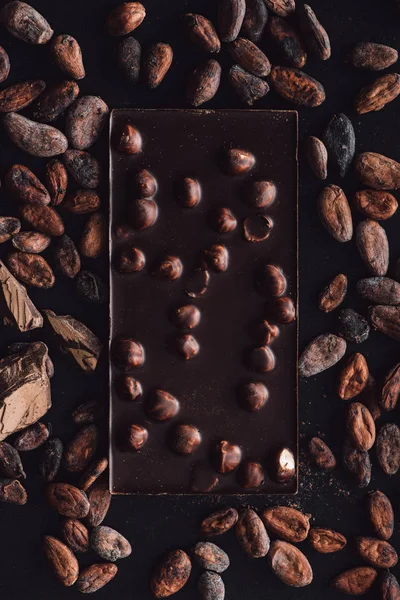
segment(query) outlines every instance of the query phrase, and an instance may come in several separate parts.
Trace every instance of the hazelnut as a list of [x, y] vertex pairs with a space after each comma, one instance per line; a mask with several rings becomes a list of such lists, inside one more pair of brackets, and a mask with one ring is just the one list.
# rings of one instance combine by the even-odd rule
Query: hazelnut
[[178, 182], [176, 187], [177, 198], [178, 202], [182, 207], [189, 208], [193, 208], [199, 204], [201, 197], [201, 188], [199, 183], [197, 180], [190, 177], [186, 177]]
[[217, 272], [223, 272], [227, 270], [228, 266], [229, 258], [228, 251], [226, 247], [220, 244], [213, 244], [207, 249], [203, 251], [203, 256], [206, 263], [210, 268]]
[[193, 469], [191, 488], [193, 492], [204, 493], [210, 492], [218, 485], [219, 481], [217, 476], [208, 466], [199, 464]]
[[168, 255], [164, 258], [163, 258], [157, 267], [153, 272], [153, 275], [161, 279], [169, 281], [173, 281], [179, 278], [182, 274], [183, 266], [179, 258], [172, 255]]
[[213, 455], [213, 459], [214, 465], [217, 471], [222, 474], [232, 472], [239, 465], [241, 458], [241, 451], [240, 447], [227, 441], [224, 440], [219, 442], [215, 445]]
[[126, 244], [117, 249], [115, 253], [114, 260], [114, 266], [117, 271], [124, 274], [130, 274], [135, 273], [140, 271], [144, 268], [145, 262], [145, 256], [141, 250], [131, 245]]
[[113, 342], [111, 352], [112, 360], [115, 366], [120, 369], [125, 371], [142, 366], [145, 359], [144, 350], [141, 344], [129, 338], [118, 338]]
[[126, 154], [130, 155], [139, 153], [142, 149], [142, 138], [139, 132], [132, 124], [125, 123], [122, 128], [115, 140], [115, 149], [120, 152]]
[[136, 379], [128, 375], [122, 375], [117, 377], [115, 381], [115, 388], [118, 395], [122, 400], [130, 401], [134, 401], [139, 399], [142, 395], [143, 391], [141, 383]]
[[140, 230], [144, 230], [154, 225], [158, 216], [158, 208], [156, 202], [149, 198], [142, 198], [134, 201], [129, 207], [129, 220], [134, 229]]
[[136, 424], [131, 424], [128, 428], [126, 438], [126, 443], [129, 448], [137, 451], [141, 449], [144, 445], [148, 439], [148, 432], [143, 426]]
[[276, 199], [276, 187], [274, 183], [270, 181], [254, 181], [247, 187], [245, 199], [247, 204], [251, 207], [260, 209], [270, 207]]
[[263, 382], [257, 381], [252, 381], [240, 385], [238, 392], [238, 397], [240, 405], [247, 410], [254, 412], [260, 410], [264, 406], [268, 399], [269, 393], [267, 388]]
[[189, 304], [178, 307], [174, 312], [172, 316], [173, 322], [179, 327], [183, 329], [193, 329], [198, 326], [200, 322], [201, 316], [200, 310], [194, 305]]
[[287, 324], [295, 320], [296, 316], [296, 310], [293, 301], [288, 297], [280, 297], [272, 300], [267, 306], [268, 315], [274, 320], [282, 324]]
[[295, 475], [296, 471], [296, 465], [294, 456], [292, 451], [288, 447], [283, 447], [275, 454], [272, 467], [273, 472], [272, 475], [275, 480], [280, 483], [285, 483], [293, 479]]
[[271, 345], [278, 336], [280, 332], [278, 326], [274, 324], [271, 324], [268, 320], [264, 319], [253, 325], [253, 331], [255, 336], [259, 342], [263, 345]]
[[175, 426], [170, 434], [168, 442], [170, 448], [175, 452], [182, 455], [188, 455], [193, 453], [197, 449], [201, 442], [201, 436], [199, 430], [194, 425], [180, 424]]
[[260, 463], [249, 460], [245, 460], [240, 466], [237, 474], [237, 478], [239, 485], [245, 489], [251, 489], [256, 488], [264, 483], [264, 472], [262, 467]]
[[137, 197], [145, 199], [150, 198], [156, 194], [157, 188], [157, 182], [153, 175], [146, 169], [143, 169], [135, 173], [133, 180], [133, 185], [134, 191]]
[[271, 264], [267, 264], [257, 273], [256, 284], [257, 288], [260, 293], [266, 296], [278, 297], [285, 293], [287, 285], [286, 277], [280, 267]]
[[193, 359], [199, 353], [200, 347], [195, 337], [189, 334], [185, 334], [178, 337], [176, 341], [177, 349], [182, 358], [187, 361]]
[[145, 409], [147, 416], [156, 421], [165, 421], [174, 417], [178, 414], [180, 407], [178, 400], [173, 395], [166, 391], [157, 389], [146, 401]]
[[250, 355], [250, 365], [252, 369], [256, 371], [261, 373], [265, 373], [269, 372], [273, 370], [275, 366], [275, 357], [271, 349], [267, 346], [261, 346], [253, 349]]
[[231, 232], [236, 229], [237, 225], [237, 220], [229, 208], [223, 207], [218, 207], [211, 213], [210, 217], [210, 221], [212, 228], [219, 233], [227, 233]]
[[227, 151], [224, 157], [224, 166], [226, 171], [231, 175], [241, 175], [246, 173], [250, 171], [253, 167], [255, 163], [255, 158], [253, 154], [246, 150], [237, 148], [234, 148], [227, 150]]

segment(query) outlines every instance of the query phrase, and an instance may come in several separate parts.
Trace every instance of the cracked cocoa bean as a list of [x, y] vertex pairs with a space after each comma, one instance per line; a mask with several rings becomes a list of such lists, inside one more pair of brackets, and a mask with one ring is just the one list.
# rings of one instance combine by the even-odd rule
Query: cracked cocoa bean
[[314, 550], [322, 554], [334, 553], [343, 549], [347, 543], [345, 536], [333, 530], [319, 527], [311, 528], [309, 535], [309, 541]]
[[342, 189], [338, 186], [331, 184], [323, 189], [318, 199], [318, 207], [319, 213], [322, 223], [328, 232], [338, 241], [343, 243], [351, 240], [353, 236], [353, 224], [351, 210], [347, 199]]
[[347, 276], [343, 274], [337, 274], [325, 287], [320, 295], [318, 305], [321, 310], [326, 313], [330, 312], [338, 307], [342, 303], [347, 292], [347, 282], [348, 284]]
[[369, 373], [368, 366], [365, 357], [360, 353], [355, 353], [347, 359], [339, 375], [338, 386], [338, 395], [343, 400], [349, 400], [361, 393], [367, 384]]
[[229, 81], [242, 101], [250, 106], [263, 97], [269, 92], [269, 87], [267, 82], [260, 78], [250, 74], [241, 67], [235, 64], [229, 71]]
[[231, 529], [237, 522], [239, 516], [236, 509], [229, 507], [220, 509], [212, 513], [201, 522], [201, 531], [203, 535], [212, 536], [220, 535]]
[[354, 197], [354, 204], [367, 218], [378, 220], [385, 220], [391, 217], [397, 211], [398, 203], [395, 197], [387, 191], [373, 190], [361, 190], [356, 193]]

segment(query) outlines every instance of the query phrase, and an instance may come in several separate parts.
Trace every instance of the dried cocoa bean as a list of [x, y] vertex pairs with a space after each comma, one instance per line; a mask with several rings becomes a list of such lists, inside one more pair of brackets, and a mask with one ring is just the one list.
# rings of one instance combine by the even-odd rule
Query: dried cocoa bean
[[210, 542], [198, 542], [193, 549], [193, 556], [203, 569], [218, 573], [222, 573], [229, 567], [230, 563], [228, 555], [218, 546]]
[[358, 401], [363, 403], [369, 410], [375, 422], [381, 416], [382, 412], [379, 403], [379, 397], [380, 391], [373, 376], [370, 373], [367, 384], [362, 393], [358, 396]]
[[24, 430], [16, 439], [14, 442], [14, 446], [18, 452], [25, 451], [29, 451], [33, 450], [37, 448], [46, 442], [49, 436], [49, 430], [45, 424], [38, 422]]
[[60, 439], [53, 437], [48, 439], [43, 448], [43, 453], [39, 464], [39, 468], [42, 478], [47, 482], [52, 482], [56, 477], [60, 467], [63, 453], [63, 445]]
[[192, 106], [197, 107], [212, 99], [217, 92], [220, 84], [221, 74], [221, 67], [217, 61], [212, 59], [207, 61], [197, 68], [192, 74], [189, 81], [187, 91], [187, 100]]
[[264, 0], [267, 7], [269, 9], [274, 13], [281, 17], [287, 17], [295, 11], [295, 0]]
[[100, 415], [100, 406], [98, 400], [89, 400], [77, 406], [77, 408], [72, 412], [71, 416], [75, 424], [89, 424], [93, 423], [97, 421]]
[[388, 540], [392, 536], [394, 529], [394, 512], [389, 498], [381, 491], [377, 490], [378, 491], [371, 492], [368, 497], [368, 511], [371, 523], [378, 537], [383, 540]]
[[301, 377], [310, 377], [319, 373], [335, 365], [345, 354], [347, 346], [345, 340], [333, 334], [327, 333], [319, 336], [312, 341], [304, 350], [300, 357], [299, 364], [299, 373]]
[[339, 375], [338, 388], [338, 395], [343, 400], [349, 400], [360, 394], [367, 384], [369, 373], [368, 366], [365, 357], [360, 353], [355, 353], [347, 359]]
[[396, 281], [386, 277], [373, 277], [360, 280], [357, 284], [357, 291], [364, 300], [375, 304], [396, 305], [400, 305], [400, 284]]
[[226, 42], [233, 42], [238, 36], [243, 23], [246, 10], [246, 0], [219, 0], [218, 7], [218, 29], [221, 41]]
[[82, 593], [93, 593], [102, 588], [114, 578], [117, 573], [118, 569], [116, 565], [112, 563], [104, 563], [100, 564], [94, 564], [84, 569], [80, 574], [77, 581], [77, 589]]
[[324, 554], [333, 553], [342, 550], [346, 546], [347, 542], [345, 536], [333, 530], [319, 527], [310, 529], [309, 538], [311, 546], [318, 552]]
[[0, 473], [4, 476], [8, 478], [17, 479], [21, 477], [25, 478], [26, 476], [19, 453], [12, 445], [4, 441], [0, 442]]
[[1, 46], [0, 47], [0, 83], [3, 83], [8, 77], [10, 70], [10, 62], [9, 57], [5, 49]]
[[50, 506], [62, 516], [79, 519], [87, 516], [89, 512], [90, 506], [88, 497], [86, 493], [74, 486], [67, 483], [51, 483], [47, 486], [46, 493], [46, 499]]
[[379, 111], [387, 104], [395, 99], [400, 93], [400, 75], [393, 73], [385, 74], [372, 83], [362, 88], [358, 94], [355, 101], [355, 108], [358, 114], [365, 114], [374, 111]]
[[285, 584], [294, 587], [303, 587], [308, 585], [312, 582], [313, 576], [312, 568], [305, 555], [297, 548], [287, 542], [279, 540], [272, 542], [268, 557], [270, 566], [275, 575]]
[[44, 536], [43, 545], [44, 552], [55, 575], [61, 584], [68, 587], [72, 586], [77, 580], [79, 572], [79, 567], [78, 562], [74, 554], [66, 545], [56, 538], [52, 536]]
[[393, 48], [381, 44], [370, 42], [359, 42], [353, 48], [349, 56], [349, 60], [352, 65], [357, 68], [378, 71], [385, 69], [397, 62], [398, 58], [398, 52]]
[[271, 532], [275, 535], [284, 540], [293, 543], [299, 543], [307, 538], [310, 528], [309, 522], [311, 515], [307, 515], [292, 507], [280, 506], [275, 506], [264, 510], [261, 515], [262, 520], [267, 530]]
[[42, 93], [46, 86], [45, 82], [41, 80], [35, 80], [14, 84], [4, 89], [0, 93], [0, 112], [2, 113], [17, 112], [27, 107]]
[[268, 20], [268, 11], [264, 0], [246, 0], [246, 11], [242, 26], [241, 33], [256, 44], [261, 38]]
[[361, 595], [367, 593], [372, 586], [377, 576], [377, 571], [371, 567], [356, 567], [346, 571], [335, 577], [332, 583], [332, 587], [341, 592], [352, 595]]
[[221, 577], [221, 576], [216, 573], [206, 571], [201, 574], [198, 581], [198, 589], [200, 596], [202, 600], [224, 600], [225, 596], [225, 586]]
[[376, 305], [370, 311], [370, 316], [371, 322], [374, 328], [397, 340], [400, 340], [400, 307], [396, 306], [392, 306]]
[[380, 584], [380, 591], [382, 600], [399, 600], [400, 596], [400, 586], [398, 581], [394, 575], [390, 571], [386, 571], [382, 573]]
[[3, 243], [11, 239], [18, 234], [21, 228], [21, 223], [18, 218], [10, 217], [0, 217], [0, 243]]
[[398, 561], [398, 556], [395, 550], [387, 541], [366, 537], [358, 537], [356, 540], [356, 547], [361, 557], [367, 562], [378, 568], [390, 568], [396, 565]]
[[47, 89], [43, 94], [42, 94], [36, 104], [33, 115], [36, 120], [41, 122], [48, 123], [53, 121], [59, 117], [75, 101], [79, 94], [79, 87], [74, 81], [63, 81]]
[[35, 175], [26, 166], [18, 164], [14, 164], [8, 171], [6, 175], [6, 184], [11, 193], [13, 193], [21, 202], [35, 203], [45, 205], [50, 204], [50, 196], [47, 190]]
[[68, 171], [79, 186], [91, 189], [98, 187], [100, 182], [101, 170], [100, 165], [96, 158], [89, 153], [84, 151], [76, 150], [67, 150], [63, 156], [64, 163]]
[[329, 37], [324, 27], [322, 26], [312, 8], [309, 5], [305, 4], [299, 11], [299, 20], [304, 39], [310, 51], [314, 53], [319, 58], [322, 60], [326, 60], [330, 58], [331, 54], [331, 46]]
[[[50, 244], [51, 238], [48, 236], [39, 232], [31, 231], [26, 232], [20, 232], [15, 235], [12, 239], [12, 243], [14, 247], [22, 252], [37, 254], [39, 254], [45, 250]], [[0, 222], [1, 224], [1, 217]]]
[[63, 235], [60, 239], [56, 248], [55, 255], [56, 262], [60, 270], [66, 277], [73, 278], [79, 273], [81, 266], [81, 262], [80, 257], [74, 242], [69, 236]]
[[319, 297], [319, 309], [326, 313], [330, 312], [338, 307], [342, 303], [347, 292], [347, 276], [343, 274], [337, 274], [325, 287]]
[[158, 87], [163, 80], [170, 68], [173, 60], [173, 51], [170, 45], [165, 43], [160, 42], [153, 45], [148, 51], [143, 64], [144, 74], [145, 79], [148, 85], [152, 89]]
[[40, 255], [17, 251], [12, 251], [7, 258], [7, 265], [12, 274], [25, 285], [30, 286], [47, 289], [53, 287], [55, 282], [55, 278], [52, 269], [44, 258]]
[[14, 0], [6, 4], [3, 8], [1, 14], [2, 21], [9, 32], [17, 38], [31, 44], [45, 44], [50, 40], [54, 32], [44, 17], [30, 5], [24, 2]]
[[106, 291], [105, 286], [100, 277], [91, 272], [85, 270], [80, 272], [76, 280], [76, 287], [78, 292], [83, 298], [89, 302], [94, 303], [104, 303], [106, 296]]
[[66, 169], [62, 162], [57, 159], [52, 159], [46, 166], [46, 173], [45, 178], [46, 184], [51, 200], [51, 204], [55, 206], [59, 205], [63, 200], [67, 191], [68, 181], [68, 177]]
[[0, 502], [11, 503], [11, 504], [22, 505], [26, 504], [27, 500], [27, 494], [25, 489], [20, 482], [16, 479], [0, 479]]
[[207, 52], [214, 54], [219, 52], [221, 48], [221, 43], [217, 33], [211, 21], [202, 15], [193, 13], [189, 13], [184, 16], [184, 25], [188, 38], [194, 43]]
[[91, 465], [87, 469], [82, 476], [79, 481], [79, 488], [86, 492], [108, 467], [108, 461], [106, 458], [102, 458]]
[[243, 102], [251, 106], [257, 101], [266, 95], [269, 91], [269, 87], [266, 81], [247, 72], [242, 67], [235, 65], [229, 70], [229, 79], [231, 84]]
[[357, 485], [361, 488], [367, 487], [369, 485], [371, 477], [371, 464], [368, 452], [360, 450], [354, 447], [349, 439], [345, 441], [343, 457], [345, 467], [346, 467]]
[[398, 203], [395, 197], [391, 194], [389, 192], [376, 190], [364, 190], [356, 192], [354, 199], [354, 204], [363, 214], [369, 218], [377, 220], [385, 220], [391, 217], [397, 211]]
[[58, 67], [68, 75], [74, 79], [79, 80], [85, 78], [85, 71], [83, 62], [81, 49], [76, 39], [69, 35], [56, 35], [51, 42], [51, 49], [53, 57]]
[[315, 107], [321, 105], [325, 99], [325, 91], [321, 83], [316, 80], [302, 71], [298, 69], [286, 67], [274, 66], [271, 72], [271, 80], [272, 86], [279, 95], [285, 100], [300, 106], [311, 107]]
[[400, 188], [400, 163], [381, 154], [370, 152], [365, 152], [358, 155], [355, 160], [355, 170], [360, 180], [364, 185], [380, 190], [390, 190]]
[[107, 18], [106, 25], [108, 33], [113, 36], [120, 36], [129, 34], [137, 28], [143, 21], [146, 15], [145, 7], [139, 2], [125, 2], [112, 9]]
[[62, 525], [62, 534], [65, 542], [73, 552], [86, 552], [89, 548], [89, 534], [88, 530], [82, 522], [77, 519], [66, 519]]
[[223, 534], [229, 530], [237, 523], [238, 517], [238, 513], [236, 509], [230, 507], [226, 508], [220, 509], [212, 513], [201, 522], [201, 531], [204, 536], [214, 536]]
[[141, 66], [142, 50], [140, 43], [134, 37], [128, 37], [121, 41], [118, 47], [118, 60], [121, 71], [122, 71], [129, 82], [136, 83], [139, 79]]
[[383, 471], [388, 475], [394, 475], [400, 469], [400, 429], [395, 423], [385, 423], [379, 430], [376, 445], [376, 452], [378, 460]]
[[92, 529], [90, 535], [90, 548], [102, 558], [109, 561], [114, 562], [117, 560], [128, 557], [131, 554], [132, 550], [131, 546], [127, 539], [115, 530], [109, 527], [103, 526], [99, 526]]
[[318, 199], [318, 207], [321, 220], [324, 226], [331, 235], [339, 242], [346, 242], [351, 240], [353, 235], [353, 225], [350, 207], [347, 199], [342, 189], [335, 185], [331, 184], [323, 189]]
[[324, 143], [318, 138], [314, 136], [309, 136], [307, 143], [307, 156], [310, 167], [314, 173], [319, 179], [324, 180], [327, 178], [327, 168], [328, 156], [326, 147]]
[[87, 214], [98, 210], [100, 206], [100, 199], [98, 195], [95, 191], [86, 189], [81, 189], [67, 194], [61, 206], [73, 214]]
[[264, 53], [252, 42], [245, 38], [239, 37], [229, 45], [229, 50], [232, 57], [241, 67], [257, 77], [265, 77], [270, 73], [271, 67], [270, 62]]
[[389, 411], [394, 410], [397, 404], [399, 398], [400, 392], [400, 363], [397, 363], [391, 370], [386, 377], [382, 390], [381, 399], [380, 404], [384, 411]]
[[174, 594], [183, 588], [189, 578], [191, 571], [191, 563], [187, 554], [182, 550], [174, 550], [167, 553], [161, 561], [156, 567], [152, 575], [151, 582], [151, 590], [153, 595], [157, 598], [163, 598]]
[[361, 257], [365, 264], [372, 274], [379, 276], [384, 276], [388, 270], [389, 262], [389, 250], [388, 241], [385, 230], [380, 226], [378, 222], [371, 220], [364, 220], [357, 225], [356, 236], [357, 247]]
[[276, 45], [284, 63], [297, 68], [303, 68], [307, 60], [307, 55], [301, 39], [296, 30], [292, 27], [288, 21], [279, 17], [272, 17], [269, 22], [268, 30], [272, 39]]
[[105, 219], [101, 213], [94, 213], [89, 218], [86, 224], [81, 238], [80, 249], [83, 256], [89, 258], [98, 258], [103, 253], [106, 248], [107, 240], [107, 225]]
[[94, 144], [100, 136], [107, 122], [109, 108], [101, 98], [94, 96], [81, 96], [71, 107], [68, 112], [66, 122], [66, 135], [73, 148], [80, 150], [85, 150]]
[[336, 468], [336, 458], [331, 450], [324, 441], [317, 437], [313, 437], [310, 441], [309, 446], [309, 450], [310, 456], [313, 462], [320, 468], [324, 470], [330, 470]]
[[370, 332], [370, 328], [367, 320], [361, 315], [352, 309], [343, 309], [339, 312], [338, 319], [338, 334], [348, 342], [352, 342], [361, 343], [367, 339]]
[[80, 430], [69, 444], [66, 449], [63, 460], [64, 467], [71, 472], [78, 472], [84, 470], [88, 465], [96, 450], [98, 441], [98, 430], [96, 425], [87, 425]]
[[251, 509], [248, 508], [243, 510], [240, 514], [237, 522], [235, 526], [235, 531], [236, 537], [242, 550], [248, 554], [251, 558], [262, 558], [268, 553], [270, 546], [270, 540], [263, 523], [256, 513]]
[[89, 511], [85, 519], [85, 524], [91, 527], [95, 527], [101, 524], [105, 518], [109, 509], [111, 499], [111, 495], [108, 488], [108, 482], [100, 481], [91, 486], [88, 491], [87, 496], [90, 506]]
[[355, 152], [355, 144], [356, 142], [354, 128], [349, 118], [345, 114], [341, 113], [338, 115], [334, 115], [328, 125], [323, 138], [327, 149], [329, 158], [338, 169], [342, 177], [344, 177], [350, 166], [353, 160]]
[[375, 442], [376, 432], [374, 419], [366, 406], [359, 402], [354, 402], [348, 407], [346, 415], [346, 428], [355, 446], [362, 451], [367, 451], [372, 447]]
[[68, 140], [61, 131], [51, 126], [33, 121], [23, 116], [13, 112], [5, 114], [3, 122], [6, 131], [12, 141], [22, 150], [36, 157], [50, 157], [64, 153], [68, 146]]

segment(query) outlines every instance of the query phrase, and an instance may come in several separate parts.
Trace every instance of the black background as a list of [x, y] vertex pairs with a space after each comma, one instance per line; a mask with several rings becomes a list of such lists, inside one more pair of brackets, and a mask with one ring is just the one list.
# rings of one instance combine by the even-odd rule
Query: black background
[[[352, 108], [353, 98], [360, 87], [374, 79], [374, 73], [356, 71], [345, 63], [346, 53], [354, 42], [364, 40], [377, 41], [398, 47], [400, 18], [390, 1], [354, 0], [318, 0], [312, 4], [330, 35], [333, 49], [332, 58], [324, 63], [310, 57], [305, 70], [323, 83], [327, 93], [327, 101], [318, 109], [300, 110], [300, 348], [317, 334], [335, 329], [335, 313], [324, 317], [316, 307], [317, 296], [323, 284], [336, 273], [343, 272], [349, 276], [350, 290], [344, 305], [366, 311], [353, 292], [355, 281], [367, 274], [353, 242], [341, 245], [331, 239], [319, 223], [316, 211], [316, 196], [322, 184], [313, 178], [303, 160], [302, 142], [307, 134], [319, 135], [332, 114], [343, 111], [352, 119], [356, 130], [358, 151], [369, 150], [383, 153], [400, 160], [398, 142], [400, 131], [398, 100], [379, 113], [357, 117]], [[35, 5], [48, 19], [57, 33], [70, 33], [78, 39], [83, 50], [87, 76], [80, 84], [81, 93], [101, 95], [110, 106], [159, 107], [184, 107], [184, 85], [188, 74], [203, 58], [203, 54], [185, 42], [180, 32], [179, 17], [187, 11], [199, 12], [214, 19], [216, 3], [210, 0], [173, 1], [146, 0], [147, 18], [135, 35], [146, 46], [156, 41], [171, 42], [175, 52], [173, 68], [157, 91], [125, 84], [116, 67], [115, 52], [118, 41], [107, 36], [104, 31], [104, 20], [109, 9], [117, 3], [112, 0], [36, 0]], [[196, 542], [199, 520], [213, 508], [225, 503], [227, 499], [215, 497], [206, 498], [152, 497], [115, 497], [105, 523], [120, 530], [133, 544], [132, 556], [118, 564], [119, 573], [113, 582], [97, 594], [98, 598], [149, 599], [148, 580], [154, 561], [167, 549], [178, 547], [188, 549]], [[2, 598], [31, 600], [79, 598], [77, 590], [61, 588], [49, 571], [41, 552], [41, 540], [44, 533], [58, 534], [59, 520], [45, 505], [42, 486], [37, 475], [37, 456], [33, 453], [25, 457], [29, 503], [24, 507], [0, 506], [0, 594]], [[324, 597], [328, 600], [340, 595], [329, 588], [329, 580], [342, 569], [362, 563], [351, 546], [336, 555], [318, 556], [304, 542], [302, 546], [314, 567], [314, 582], [310, 587], [299, 590], [284, 587], [269, 571], [266, 559], [251, 560], [238, 549], [231, 531], [217, 542], [230, 554], [232, 566], [224, 575], [229, 600], [256, 600]], [[365, 491], [357, 490], [348, 482], [341, 468], [331, 475], [318, 474], [304, 465], [302, 469], [299, 496], [279, 500], [299, 506], [312, 514], [314, 523], [334, 527], [349, 537], [372, 534], [365, 511]], [[51, 422], [54, 434], [66, 440], [75, 432], [69, 415], [72, 407], [82, 400], [96, 395], [107, 406], [107, 364], [104, 356], [95, 375], [87, 378], [71, 360], [60, 353], [47, 329], [18, 337], [15, 331], [0, 328], [0, 351], [11, 341], [25, 339], [42, 339], [48, 343], [57, 370], [53, 381], [53, 407], [45, 419]], [[300, 440], [302, 448], [309, 436], [321, 431], [339, 456], [344, 434], [343, 423], [344, 405], [334, 393], [336, 368], [325, 374], [300, 384]], [[107, 343], [107, 307], [92, 307], [77, 297], [73, 284], [59, 279], [54, 290], [30, 294], [38, 306], [80, 318]], [[62, 75], [50, 60], [48, 47], [29, 46], [13, 38], [2, 29], [0, 41], [9, 53], [12, 67], [8, 83], [40, 77], [50, 82], [62, 79]], [[398, 361], [398, 344], [374, 332], [360, 348], [367, 357], [372, 373], [379, 379]], [[0, 163], [2, 175], [13, 162], [23, 162], [42, 176], [45, 161], [32, 159], [10, 145], [3, 131], [0, 135]], [[373, 479], [369, 489], [381, 488], [390, 496], [397, 512], [397, 479], [384, 477], [372, 451]], [[242, 107], [224, 77], [218, 96], [208, 104], [210, 108], [237, 108]], [[399, 214], [384, 225], [389, 235], [392, 274], [400, 251]], [[357, 188], [357, 183], [351, 174], [342, 182], [331, 172], [328, 181], [342, 185], [350, 198]], [[258, 104], [257, 108], [290, 108], [272, 92]], [[78, 217], [66, 218], [66, 231], [77, 240], [84, 221]], [[1, 214], [17, 214], [16, 207], [3, 188], [0, 198]], [[182, 600], [196, 597], [197, 567], [189, 583], [179, 596]], [[107, 165], [107, 144], [105, 136], [92, 150]], [[105, 276], [107, 266], [88, 262], [85, 266]], [[257, 507], [278, 502], [276, 497], [254, 500]], [[82, 556], [82, 565], [96, 561], [95, 556]], [[103, 207], [107, 212], [107, 187], [103, 186]], [[224, 54], [221, 60], [226, 68], [231, 60]], [[395, 546], [400, 540], [398, 529], [392, 539]], [[398, 411], [388, 418], [398, 422]], [[240, 505], [240, 498], [234, 498], [233, 504]], [[372, 590], [366, 598], [377, 597]]]

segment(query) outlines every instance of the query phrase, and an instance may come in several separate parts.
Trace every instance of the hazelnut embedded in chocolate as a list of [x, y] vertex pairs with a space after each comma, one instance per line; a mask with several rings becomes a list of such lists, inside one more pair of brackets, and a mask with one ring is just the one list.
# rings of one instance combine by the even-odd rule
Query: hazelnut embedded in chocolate
[[218, 207], [211, 213], [210, 218], [210, 223], [214, 230], [220, 233], [228, 233], [234, 231], [237, 226], [237, 220], [229, 208], [223, 207]]
[[122, 370], [127, 371], [131, 369], [139, 367], [144, 363], [145, 357], [144, 350], [141, 344], [129, 338], [118, 338], [112, 343], [111, 356], [113, 362], [116, 367]]
[[270, 181], [254, 181], [249, 184], [246, 189], [245, 196], [246, 203], [253, 208], [267, 208], [272, 205], [276, 198], [276, 187], [274, 183]]
[[266, 296], [278, 297], [285, 293], [287, 286], [286, 278], [281, 268], [272, 264], [266, 264], [258, 271], [256, 279], [256, 285], [259, 292]]
[[152, 226], [156, 222], [158, 215], [158, 208], [156, 203], [153, 199], [147, 198], [140, 198], [132, 202], [128, 208], [129, 216], [129, 221], [134, 229], [143, 230]]
[[219, 244], [212, 244], [208, 249], [203, 250], [203, 257], [208, 267], [217, 272], [222, 272], [226, 271], [228, 267], [229, 257], [227, 248], [223, 245]]
[[238, 399], [241, 406], [247, 410], [253, 412], [260, 410], [266, 403], [269, 395], [268, 390], [264, 383], [260, 381], [254, 381], [241, 384], [238, 389]]
[[222, 474], [231, 472], [236, 469], [240, 462], [242, 453], [240, 447], [225, 440], [216, 443], [213, 452], [213, 463], [216, 470]]
[[278, 326], [269, 322], [268, 320], [264, 319], [253, 324], [252, 331], [257, 340], [263, 345], [271, 345], [278, 336], [280, 332]]
[[145, 257], [142, 251], [132, 245], [125, 244], [116, 250], [113, 263], [116, 270], [121, 273], [126, 274], [132, 274], [141, 271], [145, 265]]
[[201, 316], [200, 310], [196, 306], [192, 304], [188, 304], [179, 307], [173, 312], [172, 317], [174, 324], [183, 329], [193, 329], [198, 326], [200, 322]]
[[140, 450], [144, 445], [148, 439], [148, 432], [143, 426], [136, 424], [130, 424], [128, 428], [126, 436], [126, 445], [130, 448], [136, 451]]
[[146, 169], [143, 169], [134, 174], [133, 181], [133, 190], [139, 199], [140, 198], [146, 199], [153, 197], [157, 190], [157, 182], [153, 175]]
[[142, 138], [140, 132], [131, 124], [125, 123], [122, 128], [120, 132], [116, 136], [114, 146], [116, 150], [122, 153], [130, 155], [139, 153], [142, 149]]
[[271, 218], [265, 215], [258, 214], [256, 215], [252, 215], [246, 218], [243, 223], [243, 233], [244, 237], [248, 242], [253, 243], [259, 243], [265, 241], [270, 236], [273, 226], [273, 222]]
[[115, 383], [115, 387], [118, 397], [124, 400], [129, 401], [133, 401], [138, 400], [142, 396], [143, 392], [142, 386], [140, 382], [136, 379], [131, 376], [127, 375], [121, 375], [116, 378]]
[[267, 312], [269, 317], [273, 320], [277, 321], [278, 323], [285, 324], [291, 323], [296, 317], [296, 310], [293, 301], [288, 297], [280, 297], [274, 299], [268, 303], [267, 308]]
[[194, 425], [188, 424], [177, 424], [170, 433], [168, 439], [168, 446], [175, 452], [182, 455], [188, 455], [193, 453], [197, 449], [201, 442], [201, 436], [199, 430]]
[[185, 335], [178, 336], [176, 340], [176, 345], [178, 352], [185, 361], [190, 360], [194, 358], [199, 353], [200, 347], [198, 342], [195, 337], [189, 334], [183, 334]]
[[201, 188], [199, 182], [195, 179], [190, 177], [186, 177], [176, 183], [176, 190], [177, 200], [179, 204], [183, 207], [188, 208], [193, 208], [199, 204], [201, 197]]
[[233, 148], [226, 151], [223, 162], [223, 166], [228, 173], [232, 175], [241, 175], [246, 173], [250, 171], [253, 167], [255, 163], [255, 158], [253, 154], [246, 150], [237, 148]]
[[260, 463], [250, 460], [245, 460], [240, 466], [237, 474], [237, 478], [239, 485], [245, 489], [253, 489], [258, 487], [263, 484], [264, 480], [264, 471]]
[[256, 371], [261, 373], [265, 373], [269, 372], [273, 370], [275, 366], [275, 357], [271, 349], [267, 346], [262, 346], [255, 348], [251, 351], [249, 360], [251, 368]]
[[153, 275], [161, 279], [168, 281], [173, 281], [177, 279], [181, 276], [183, 268], [182, 263], [178, 257], [172, 255], [168, 255], [162, 259], [153, 272]]
[[145, 411], [148, 417], [157, 421], [165, 421], [174, 417], [178, 414], [180, 407], [178, 400], [170, 393], [164, 390], [157, 389], [147, 399], [145, 405]]
[[213, 472], [211, 468], [205, 465], [201, 464], [195, 466], [192, 476], [191, 490], [195, 492], [201, 493], [205, 493], [210, 492], [218, 485], [219, 479], [217, 475]]
[[293, 479], [295, 475], [296, 471], [296, 465], [294, 456], [292, 451], [288, 447], [283, 447], [277, 451], [272, 461], [271, 470], [271, 475], [277, 482], [281, 483], [285, 483]]
[[186, 283], [186, 289], [185, 291], [188, 296], [192, 298], [197, 298], [201, 297], [206, 294], [208, 287], [210, 279], [210, 275], [208, 269], [196, 268], [191, 274], [189, 278]]

